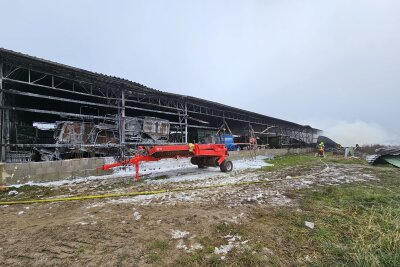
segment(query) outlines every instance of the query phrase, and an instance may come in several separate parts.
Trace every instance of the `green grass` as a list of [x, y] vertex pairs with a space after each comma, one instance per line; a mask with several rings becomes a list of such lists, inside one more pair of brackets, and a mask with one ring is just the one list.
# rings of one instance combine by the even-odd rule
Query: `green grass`
[[150, 263], [155, 263], [161, 261], [161, 259], [162, 259], [160, 255], [155, 252], [150, 252], [147, 256], [147, 262]]
[[[48, 187], [26, 185], [19, 187], [13, 187], [7, 188], [7, 190], [0, 191], [0, 200], [3, 201], [19, 200], [35, 198], [40, 197], [46, 197], [56, 195], [59, 193], [57, 190], [53, 190], [52, 188]], [[14, 190], [18, 192], [18, 194], [16, 195], [8, 195], [9, 191], [11, 191]]]
[[75, 257], [79, 257], [85, 250], [85, 247], [82, 245], [81, 245], [75, 250], [74, 255]]
[[344, 158], [344, 156], [338, 155], [334, 155], [331, 153], [326, 153], [326, 157], [321, 159], [327, 163], [334, 163], [347, 164], [351, 164], [364, 165], [368, 166], [368, 162], [364, 159], [360, 158]]
[[[205, 248], [192, 254], [181, 257], [173, 264], [179, 266], [361, 266], [400, 266], [400, 170], [389, 166], [372, 167], [351, 158], [352, 164], [365, 165], [365, 171], [376, 175], [380, 180], [367, 182], [321, 187], [315, 187], [287, 192], [293, 198], [297, 199], [299, 206], [291, 207], [281, 207], [271, 210], [252, 207], [251, 217], [246, 221], [240, 224], [226, 224], [222, 222], [211, 226], [211, 235], [199, 239]], [[232, 250], [223, 261], [213, 253], [213, 248], [227, 243], [222, 237], [228, 234], [237, 234], [250, 241], [247, 248]], [[320, 162], [312, 155], [278, 157], [272, 161], [277, 168], [311, 166]], [[333, 163], [348, 163], [349, 160], [338, 157], [328, 157], [323, 160]], [[315, 229], [310, 229], [305, 226], [305, 221], [315, 222]], [[266, 255], [263, 251], [267, 248], [274, 253]]]
[[282, 156], [278, 156], [270, 160], [266, 160], [267, 164], [268, 163], [274, 164], [274, 166], [265, 167], [264, 170], [274, 171], [279, 170], [290, 167], [299, 167], [303, 168], [305, 167], [309, 167], [322, 164], [321, 160], [326, 163], [352, 164], [363, 165], [368, 166], [367, 160], [352, 158], [345, 158], [342, 156], [334, 155], [331, 153], [326, 153], [326, 157], [323, 158], [317, 157], [316, 158], [314, 153], [305, 154], [299, 155], [293, 154]]
[[184, 267], [189, 266], [208, 266], [213, 267], [226, 266], [224, 262], [217, 255], [211, 254], [207, 254], [196, 252], [198, 253], [190, 254], [186, 254], [182, 255], [176, 260], [174, 262], [171, 266], [180, 266]]
[[[210, 226], [210, 234], [197, 237], [197, 241], [203, 245], [203, 249], [187, 255], [182, 255], [173, 262], [173, 266], [361, 266], [400, 266], [400, 170], [389, 166], [370, 166], [362, 160], [356, 159], [346, 159], [342, 157], [329, 154], [322, 160], [328, 164], [352, 164], [361, 166], [365, 173], [376, 175], [380, 180], [367, 182], [320, 187], [314, 187], [298, 190], [291, 190], [283, 193], [289, 197], [296, 200], [297, 205], [290, 207], [265, 208], [253, 206], [249, 206], [248, 219], [239, 224], [228, 224], [221, 222]], [[307, 155], [290, 155], [273, 159], [267, 162], [273, 163], [274, 167], [267, 167], [261, 171], [280, 171], [284, 170], [285, 174], [295, 172], [303, 173], [322, 164], [312, 153]], [[223, 237], [229, 234], [242, 236], [243, 240], [249, 240], [247, 246], [240, 249], [236, 248], [227, 254], [225, 259], [221, 260], [220, 256], [214, 254], [214, 248], [227, 243]], [[315, 228], [311, 229], [305, 226], [305, 221], [315, 222]]]
[[316, 228], [309, 233], [309, 238], [314, 244], [320, 257], [315, 264], [319, 266], [339, 265], [354, 266], [400, 266], [400, 172], [393, 168], [389, 171], [382, 172], [374, 170], [381, 179], [381, 183], [357, 184], [327, 187], [316, 190], [303, 190], [304, 198], [300, 206], [306, 213], [298, 219], [300, 225], [305, 219], [315, 222]]
[[167, 249], [168, 249], [169, 245], [166, 241], [160, 240], [157, 239], [157, 240], [152, 241], [146, 245], [146, 248], [149, 250], [156, 250], [163, 251]]
[[292, 167], [302, 167], [316, 165], [316, 164], [320, 164], [319, 160], [312, 154], [296, 155], [292, 154], [291, 155], [279, 156], [275, 157], [275, 158], [270, 160], [266, 160], [267, 163], [275, 164], [273, 166], [266, 167], [263, 169], [271, 171], [279, 170], [283, 168]]
[[157, 264], [155, 263], [162, 265], [163, 263], [163, 259], [167, 257], [168, 249], [170, 249], [171, 248], [168, 242], [164, 240], [163, 240], [156, 239], [151, 241], [145, 245], [146, 251], [146, 262], [152, 264]]

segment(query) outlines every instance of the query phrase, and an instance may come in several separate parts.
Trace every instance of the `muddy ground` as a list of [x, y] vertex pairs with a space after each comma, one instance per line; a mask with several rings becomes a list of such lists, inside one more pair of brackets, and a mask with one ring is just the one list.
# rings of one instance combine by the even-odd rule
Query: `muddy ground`
[[[247, 258], [240, 265], [251, 265], [253, 256], [258, 258], [256, 264], [262, 262], [281, 266], [306, 264], [312, 261], [312, 252], [305, 249], [290, 251], [284, 248], [290, 247], [281, 236], [280, 222], [268, 217], [268, 213], [283, 210], [302, 213], [297, 201], [302, 197], [298, 190], [304, 188], [315, 188], [327, 185], [370, 181], [377, 178], [362, 165], [327, 162], [316, 160], [310, 164], [279, 169], [267, 166], [262, 159], [248, 160], [248, 165], [238, 161], [239, 168], [232, 173], [224, 174], [212, 169], [199, 170], [192, 167], [162, 170], [153, 175], [144, 176], [141, 182], [131, 184], [129, 176], [119, 174], [105, 179], [89, 179], [74, 183], [40, 186], [27, 186], [15, 189], [19, 194], [2, 194], [1, 201], [24, 199], [65, 197], [69, 196], [114, 193], [209, 186], [210, 188], [132, 197], [109, 198], [79, 201], [0, 206], [0, 266], [118, 266], [215, 265], [222, 264], [239, 265], [231, 257], [246, 252]], [[225, 185], [219, 188], [212, 185]]]

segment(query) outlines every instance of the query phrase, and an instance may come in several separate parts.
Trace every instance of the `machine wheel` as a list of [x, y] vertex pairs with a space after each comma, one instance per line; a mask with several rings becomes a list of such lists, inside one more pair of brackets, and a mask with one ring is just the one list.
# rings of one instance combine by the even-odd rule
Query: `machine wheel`
[[199, 163], [199, 158], [197, 157], [193, 157], [190, 159], [191, 163], [191, 164], [196, 165], [200, 164]]
[[222, 162], [220, 166], [221, 173], [222, 172], [228, 172], [232, 171], [233, 167], [233, 163], [231, 161], [227, 160], [226, 160]]

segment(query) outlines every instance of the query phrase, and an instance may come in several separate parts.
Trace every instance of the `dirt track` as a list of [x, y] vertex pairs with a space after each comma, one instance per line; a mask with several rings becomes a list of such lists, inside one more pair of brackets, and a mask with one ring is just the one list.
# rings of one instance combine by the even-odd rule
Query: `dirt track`
[[[215, 230], [224, 225], [228, 226], [251, 222], [252, 218], [261, 210], [266, 211], [288, 206], [296, 206], [296, 197], [291, 197], [291, 190], [306, 187], [340, 183], [358, 182], [376, 178], [357, 165], [331, 163], [328, 167], [321, 163], [307, 168], [288, 168], [270, 173], [267, 166], [261, 169], [244, 169], [228, 174], [214, 174], [211, 179], [204, 175], [196, 179], [167, 180], [168, 171], [133, 185], [129, 184], [128, 177], [122, 177], [61, 186], [48, 189], [47, 194], [52, 197], [61, 196], [118, 192], [127, 192], [133, 190], [149, 190], [219, 184], [232, 184], [245, 181], [267, 181], [262, 183], [169, 193], [146, 196], [26, 205], [0, 206], [0, 262], [6, 266], [50, 266], [54, 265], [83, 266], [100, 266], [173, 265], [183, 255], [189, 254], [196, 250], [207, 250], [209, 253], [223, 258], [225, 246], [237, 247], [250, 245], [253, 240], [245, 240], [240, 237], [227, 237]], [[283, 177], [284, 181], [266, 182]], [[32, 191], [31, 197], [43, 191]], [[191, 176], [185, 172], [182, 177]]]

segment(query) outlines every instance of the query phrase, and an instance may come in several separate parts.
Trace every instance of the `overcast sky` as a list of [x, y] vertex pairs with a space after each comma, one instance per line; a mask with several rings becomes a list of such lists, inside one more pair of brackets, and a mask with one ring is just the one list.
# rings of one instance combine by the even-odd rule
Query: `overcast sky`
[[0, 0], [0, 10], [2, 25], [0, 32], [0, 47], [9, 49], [85, 69], [128, 79], [160, 90], [199, 97], [326, 130], [328, 135], [347, 145], [358, 143], [400, 143], [400, 1], [378, 0], [332, 0], [288, 1], [281, 0], [203, 1], [163, 1], [106, 1], [92, 0], [44, 1]]

